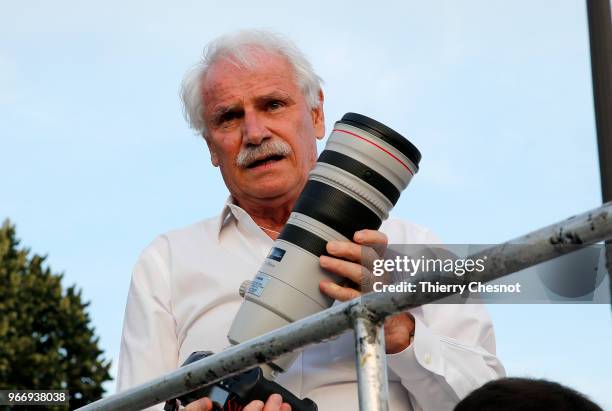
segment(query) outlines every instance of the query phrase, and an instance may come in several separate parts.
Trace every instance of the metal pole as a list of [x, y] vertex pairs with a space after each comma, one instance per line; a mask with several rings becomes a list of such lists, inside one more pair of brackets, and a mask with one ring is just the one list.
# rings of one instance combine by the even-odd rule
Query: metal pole
[[[610, 0], [586, 0], [588, 20], [590, 44], [595, 117], [597, 134], [602, 195], [604, 202], [612, 201], [612, 29]], [[610, 291], [612, 295], [612, 242], [608, 241], [606, 245], [606, 266], [610, 280]]]
[[595, 116], [599, 151], [600, 168], [603, 202], [612, 201], [612, 30], [610, 0], [586, 0], [590, 45]]
[[356, 309], [353, 324], [355, 335], [356, 367], [358, 382], [359, 406], [361, 411], [389, 411], [388, 400], [389, 396], [383, 323], [366, 310]]
[[[368, 310], [373, 321], [382, 321], [386, 316], [445, 297], [439, 293], [368, 293], [356, 299], [345, 302], [266, 334], [230, 348], [136, 387], [84, 406], [79, 410], [139, 410], [192, 391], [253, 367], [273, 360], [287, 353], [303, 347], [338, 335], [353, 325], [355, 309]], [[571, 252], [612, 237], [612, 202], [596, 209], [535, 231], [488, 250], [494, 262], [482, 273], [473, 272], [472, 281], [489, 281]]]

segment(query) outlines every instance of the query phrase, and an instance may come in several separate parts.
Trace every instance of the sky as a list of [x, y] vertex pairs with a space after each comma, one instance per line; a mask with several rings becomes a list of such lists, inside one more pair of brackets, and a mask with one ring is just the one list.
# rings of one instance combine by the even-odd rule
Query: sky
[[[283, 33], [296, 42], [311, 60], [324, 82], [327, 131], [346, 112], [353, 111], [373, 117], [406, 135], [424, 154], [420, 169], [394, 210], [395, 215], [428, 227], [447, 243], [500, 243], [601, 204], [585, 4], [578, 0], [506, 1], [316, 1], [268, 5], [251, 2], [73, 1], [0, 1], [0, 157], [4, 175], [0, 199], [0, 219], [11, 218], [23, 243], [37, 253], [48, 255], [48, 264], [57, 272], [64, 272], [64, 285], [78, 284], [88, 302], [92, 323], [115, 373], [123, 315], [132, 268], [141, 250], [160, 233], [218, 214], [228, 193], [216, 169], [211, 166], [205, 143], [184, 122], [178, 91], [183, 74], [198, 60], [206, 43], [218, 35], [243, 28], [263, 28]], [[553, 379], [588, 394], [601, 405], [612, 409], [612, 354], [608, 347], [612, 338], [610, 307], [603, 305], [496, 305], [488, 307], [495, 323], [499, 355], [509, 374]]]

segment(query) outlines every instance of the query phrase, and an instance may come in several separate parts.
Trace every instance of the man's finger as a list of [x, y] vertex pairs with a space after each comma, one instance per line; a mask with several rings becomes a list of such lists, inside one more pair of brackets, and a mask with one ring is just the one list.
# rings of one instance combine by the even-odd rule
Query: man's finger
[[380, 257], [384, 256], [388, 243], [388, 238], [385, 233], [379, 232], [381, 231], [365, 229], [355, 232], [352, 240], [359, 244], [363, 245], [367, 245], [372, 247]]
[[373, 248], [375, 246], [361, 246], [361, 264], [371, 270], [373, 268], [375, 260], [378, 260], [384, 258], [384, 254], [379, 254], [379, 252]]
[[326, 248], [327, 252], [333, 256], [338, 257], [355, 262], [361, 262], [362, 256], [362, 246], [353, 242], [333, 240], [328, 242]]
[[355, 283], [360, 285], [364, 276], [366, 273], [366, 268], [359, 264], [352, 262], [343, 260], [323, 255], [320, 258], [320, 264], [322, 268], [330, 272], [351, 280]]
[[320, 288], [322, 292], [330, 297], [335, 299], [339, 301], [347, 301], [354, 298], [358, 297], [362, 294], [360, 292], [351, 288], [346, 287], [342, 287], [329, 280], [324, 280], [320, 282]]
[[188, 411], [211, 411], [213, 407], [212, 401], [209, 398], [205, 397], [186, 405], [185, 410]]
[[243, 410], [244, 411], [262, 411], [264, 407], [264, 403], [262, 401], [258, 400], [253, 400], [255, 401], [251, 401]]
[[291, 411], [291, 406], [287, 403], [283, 403], [281, 406], [280, 411]]
[[370, 245], [379, 244], [388, 244], [388, 239], [386, 235], [380, 231], [376, 230], [364, 229], [355, 232], [353, 239], [356, 242], [360, 244]]
[[279, 411], [281, 407], [282, 403], [282, 399], [281, 395], [277, 394], [272, 394], [268, 399], [263, 409], [263, 411]]
[[376, 259], [380, 259], [381, 257], [375, 249], [370, 246], [360, 245], [352, 242], [342, 241], [330, 241], [327, 245], [326, 249], [329, 254], [333, 256], [357, 263], [364, 266], [371, 267]]

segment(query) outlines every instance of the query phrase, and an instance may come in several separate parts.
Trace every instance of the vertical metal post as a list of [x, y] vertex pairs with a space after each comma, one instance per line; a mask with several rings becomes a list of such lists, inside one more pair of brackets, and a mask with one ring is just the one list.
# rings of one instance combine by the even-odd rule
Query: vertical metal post
[[[598, 144], [601, 181], [603, 203], [612, 201], [612, 62], [612, 29], [610, 0], [586, 0], [590, 44], [595, 116]], [[612, 295], [612, 241], [608, 240], [606, 244], [606, 266], [610, 280], [610, 291]]]
[[357, 309], [353, 319], [353, 326], [355, 335], [356, 365], [358, 382], [359, 404], [361, 411], [389, 411], [388, 401], [389, 397], [384, 332], [382, 322], [373, 319], [373, 315], [365, 309]]

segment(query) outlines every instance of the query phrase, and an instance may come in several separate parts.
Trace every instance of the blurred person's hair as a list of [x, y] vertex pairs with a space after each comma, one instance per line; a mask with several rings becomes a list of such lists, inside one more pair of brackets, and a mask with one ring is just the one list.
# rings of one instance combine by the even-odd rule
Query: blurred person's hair
[[539, 411], [543, 410], [566, 411], [604, 411], [583, 394], [558, 383], [540, 379], [516, 378], [504, 378], [489, 382], [475, 390], [456, 405], [454, 411]]
[[320, 103], [319, 94], [321, 90], [322, 79], [315, 72], [311, 64], [295, 44], [288, 39], [278, 34], [267, 31], [250, 29], [224, 35], [213, 40], [206, 46], [201, 60], [190, 70], [184, 76], [181, 87], [181, 98], [183, 103], [184, 115], [190, 127], [203, 136], [206, 134], [205, 124], [203, 114], [205, 109], [202, 92], [203, 82], [210, 67], [219, 60], [226, 59], [240, 68], [252, 68], [261, 62], [261, 54], [276, 54], [285, 58], [293, 69], [296, 81], [301, 90], [309, 108], [317, 108]]

